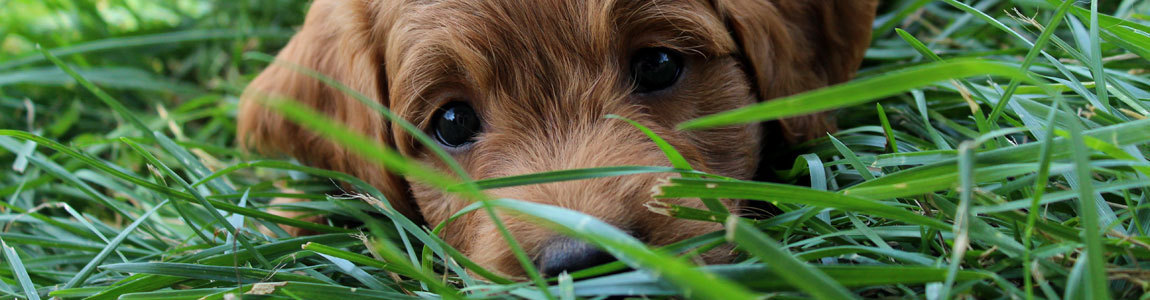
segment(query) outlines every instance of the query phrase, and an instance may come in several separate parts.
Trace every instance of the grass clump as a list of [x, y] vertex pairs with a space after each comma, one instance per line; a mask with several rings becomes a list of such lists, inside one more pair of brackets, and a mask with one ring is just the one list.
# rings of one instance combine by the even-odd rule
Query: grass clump
[[[386, 208], [379, 191], [348, 175], [247, 155], [234, 145], [236, 99], [246, 82], [269, 62], [266, 55], [281, 47], [302, 19], [307, 1], [0, 1], [0, 96], [0, 220], [0, 298], [226, 298], [236, 295], [284, 298], [594, 298], [609, 294], [643, 297], [732, 298], [776, 297], [834, 299], [861, 297], [1081, 299], [1144, 298], [1150, 286], [1150, 238], [1150, 150], [1150, 33], [1150, 4], [1138, 1], [885, 0], [867, 62], [853, 82], [679, 124], [683, 131], [773, 119], [836, 108], [841, 132], [798, 146], [794, 168], [777, 170], [781, 183], [740, 181], [705, 175], [677, 163], [674, 168], [629, 166], [560, 171], [478, 181], [432, 172], [364, 139], [309, 110], [283, 102], [273, 106], [299, 122], [411, 176], [478, 201], [460, 213], [511, 212], [535, 218], [541, 225], [592, 243], [620, 258], [620, 262], [549, 279], [536, 274], [522, 283], [483, 270], [436, 237], [439, 228], [427, 229]], [[772, 202], [782, 213], [759, 221], [726, 215], [721, 211], [651, 205], [677, 217], [724, 223], [726, 229], [656, 249], [582, 213], [517, 200], [486, 198], [483, 189], [652, 172], [683, 173], [658, 190], [656, 198], [742, 199]], [[358, 220], [355, 228], [290, 219], [267, 213], [269, 199], [278, 195], [319, 200], [290, 207], [306, 214]], [[744, 251], [739, 263], [697, 267], [675, 256], [726, 243]], [[349, 183], [361, 196], [343, 198], [323, 194], [332, 186], [329, 178]], [[275, 224], [299, 226], [319, 234], [291, 238]]]

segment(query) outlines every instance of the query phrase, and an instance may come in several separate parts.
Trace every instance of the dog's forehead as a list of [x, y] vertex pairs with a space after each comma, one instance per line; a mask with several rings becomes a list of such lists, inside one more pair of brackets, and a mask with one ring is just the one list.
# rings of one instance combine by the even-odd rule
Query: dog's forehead
[[568, 58], [573, 54], [594, 54], [607, 51], [618, 34], [615, 27], [616, 18], [620, 1], [610, 0], [569, 0], [565, 1], [547, 0], [442, 0], [428, 3], [407, 16], [412, 22], [420, 24], [455, 51], [470, 51], [482, 53], [488, 56], [509, 56], [521, 58], [525, 55], [561, 54]]
[[427, 68], [452, 69], [468, 74], [485, 87], [499, 85], [501, 81], [523, 82], [540, 79], [538, 74], [548, 74], [550, 81], [561, 80], [563, 75], [575, 79], [606, 70], [617, 70], [622, 56], [637, 47], [667, 47], [707, 53], [726, 53], [734, 48], [724, 25], [709, 2], [701, 0], [437, 0], [408, 6], [399, 21], [397, 37], [390, 39], [392, 50], [400, 47], [401, 51], [388, 51], [389, 63], [407, 62], [410, 72], [426, 74]]

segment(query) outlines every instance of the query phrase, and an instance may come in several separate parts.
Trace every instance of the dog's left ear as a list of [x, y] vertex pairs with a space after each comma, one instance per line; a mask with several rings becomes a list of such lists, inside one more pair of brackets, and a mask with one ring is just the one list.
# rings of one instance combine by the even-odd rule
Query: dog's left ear
[[[850, 80], [859, 66], [870, 43], [872, 26], [877, 8], [878, 0], [713, 0], [720, 15], [724, 18], [731, 33], [737, 41], [748, 72], [753, 76], [761, 99], [768, 100]], [[828, 132], [835, 132], [835, 127], [824, 114], [818, 114], [788, 118], [780, 121], [788, 141], [799, 142], [823, 136]]]

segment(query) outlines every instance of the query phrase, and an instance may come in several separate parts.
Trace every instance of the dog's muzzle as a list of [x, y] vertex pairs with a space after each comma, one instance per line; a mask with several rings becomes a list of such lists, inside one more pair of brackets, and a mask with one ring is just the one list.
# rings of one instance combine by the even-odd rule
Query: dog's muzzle
[[597, 266], [615, 261], [616, 259], [606, 252], [588, 244], [569, 237], [559, 236], [551, 239], [543, 248], [535, 262], [537, 266], [544, 275], [550, 277], [554, 277], [565, 271], [569, 273]]

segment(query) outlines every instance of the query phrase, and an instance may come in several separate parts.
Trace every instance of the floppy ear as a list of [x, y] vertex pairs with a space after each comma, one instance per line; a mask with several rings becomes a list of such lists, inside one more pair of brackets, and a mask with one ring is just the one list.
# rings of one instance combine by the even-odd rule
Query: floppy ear
[[380, 189], [397, 210], [415, 220], [420, 220], [410, 200], [407, 183], [400, 177], [389, 173], [316, 134], [312, 133], [262, 105], [264, 99], [282, 99], [299, 102], [385, 144], [393, 144], [388, 122], [373, 110], [353, 98], [307, 75], [292, 69], [290, 63], [324, 74], [386, 106], [386, 77], [382, 71], [383, 34], [389, 30], [394, 10], [381, 6], [394, 1], [366, 1], [316, 0], [312, 5], [302, 28], [277, 56], [278, 63], [270, 65], [247, 87], [241, 98], [238, 129], [239, 142], [246, 148], [269, 154], [287, 154], [310, 166], [343, 172], [361, 179]]
[[[715, 0], [717, 10], [724, 18], [738, 43], [749, 73], [753, 75], [758, 88], [759, 96], [765, 99], [772, 99], [851, 80], [870, 42], [872, 26], [878, 4], [878, 0]], [[828, 132], [835, 132], [835, 127], [822, 112], [817, 114], [788, 118], [780, 121], [787, 141], [798, 142], [823, 136]]]

